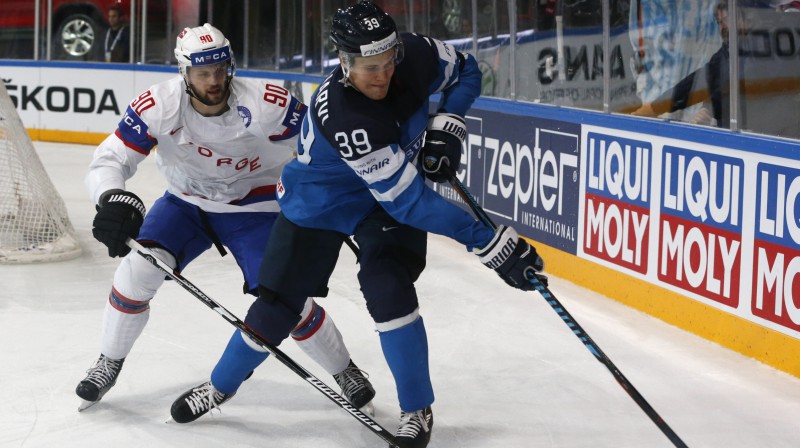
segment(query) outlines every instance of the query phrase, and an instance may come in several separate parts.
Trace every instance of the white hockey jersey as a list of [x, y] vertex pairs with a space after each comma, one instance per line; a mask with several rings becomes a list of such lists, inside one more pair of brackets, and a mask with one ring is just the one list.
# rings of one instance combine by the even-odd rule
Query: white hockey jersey
[[209, 212], [245, 212], [262, 211], [275, 212], [279, 210], [275, 197], [275, 185], [285, 164], [291, 160], [306, 107], [285, 89], [262, 80], [233, 78], [230, 85], [229, 110], [219, 116], [203, 117], [191, 105], [182, 76], [154, 85], [131, 102], [114, 133], [108, 136], [96, 149], [85, 180], [91, 198], [96, 204], [103, 193], [111, 189], [125, 189], [125, 181], [135, 174], [138, 164], [154, 151], [158, 168], [167, 181], [169, 192]]

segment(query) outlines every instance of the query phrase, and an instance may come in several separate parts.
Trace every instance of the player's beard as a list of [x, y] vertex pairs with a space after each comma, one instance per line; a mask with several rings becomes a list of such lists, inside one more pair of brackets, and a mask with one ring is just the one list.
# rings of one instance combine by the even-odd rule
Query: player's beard
[[189, 87], [191, 90], [192, 96], [203, 104], [207, 106], [216, 106], [223, 103], [227, 100], [229, 89], [228, 84], [226, 81], [221, 87], [221, 91], [219, 95], [215, 95], [216, 99], [212, 99], [209, 94], [200, 95], [195, 88], [191, 84]]

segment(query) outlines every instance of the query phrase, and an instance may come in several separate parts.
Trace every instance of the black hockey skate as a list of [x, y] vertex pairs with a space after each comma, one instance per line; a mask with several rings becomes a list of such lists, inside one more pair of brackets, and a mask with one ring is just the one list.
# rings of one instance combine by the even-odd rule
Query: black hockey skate
[[171, 407], [171, 415], [174, 421], [178, 423], [188, 423], [193, 421], [206, 414], [215, 408], [226, 402], [234, 396], [235, 392], [231, 394], [224, 394], [216, 390], [209, 380], [189, 390], [183, 394], [175, 401]]
[[341, 388], [343, 396], [354, 406], [360, 409], [366, 407], [369, 414], [374, 414], [374, 409], [371, 404], [371, 402], [375, 395], [375, 391], [368, 379], [368, 376], [362, 371], [350, 360], [349, 365], [340, 373], [333, 375], [334, 379]]
[[79, 412], [84, 410], [100, 401], [100, 400], [115, 384], [124, 362], [124, 358], [117, 360], [111, 359], [102, 354], [91, 368], [87, 372], [87, 376], [80, 382], [76, 388], [76, 394], [85, 401], [78, 408]]
[[419, 411], [408, 413], [401, 411], [400, 425], [396, 435], [396, 439], [397, 445], [403, 448], [426, 448], [430, 440], [433, 423], [432, 408], [429, 406]]

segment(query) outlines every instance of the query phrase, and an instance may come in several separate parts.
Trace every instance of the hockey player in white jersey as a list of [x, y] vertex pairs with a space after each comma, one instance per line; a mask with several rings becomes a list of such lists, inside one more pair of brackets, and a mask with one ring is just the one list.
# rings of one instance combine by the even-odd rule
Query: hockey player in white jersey
[[[259, 297], [247, 312], [270, 340], [282, 340], [290, 335], [288, 324], [279, 320], [283, 312], [301, 307], [305, 296], [326, 288], [346, 236], [353, 235], [360, 248], [358, 280], [378, 332], [383, 353], [396, 383], [401, 415], [396, 441], [400, 447], [424, 448], [431, 439], [434, 394], [429, 372], [427, 337], [414, 284], [426, 265], [427, 231], [447, 236], [464, 244], [507, 283], [521, 289], [533, 289], [527, 277], [543, 269], [543, 262], [535, 250], [510, 227], [501, 226], [496, 232], [446, 200], [425, 184], [425, 176], [439, 183], [449, 178], [443, 166], [458, 170], [466, 129], [463, 117], [480, 92], [481, 73], [474, 58], [441, 41], [417, 34], [399, 34], [393, 19], [372, 2], [366, 1], [338, 10], [331, 21], [330, 37], [339, 54], [340, 64], [320, 85], [310, 101], [310, 110], [304, 119], [297, 158], [285, 166], [277, 192], [282, 207], [264, 256], [280, 258], [259, 274]], [[252, 350], [232, 353], [227, 349], [214, 371], [237, 368], [229, 359], [235, 356], [246, 359], [257, 354]], [[437, 113], [429, 118], [431, 94], [442, 93]], [[250, 371], [242, 368], [237, 375], [242, 378]], [[185, 397], [178, 398], [176, 405], [185, 404]]]
[[[118, 126], [96, 149], [85, 182], [98, 211], [93, 223], [93, 236], [108, 247], [109, 257], [124, 257], [116, 271], [105, 309], [100, 357], [75, 390], [84, 401], [81, 410], [99, 401], [117, 381], [123, 363], [149, 319], [149, 303], [165, 279], [163, 273], [126, 246], [127, 238], [134, 238], [179, 271], [213, 245], [223, 254], [229, 249], [243, 273], [246, 293], [256, 294], [264, 247], [279, 210], [275, 195], [277, 179], [284, 165], [292, 159], [300, 124], [307, 108], [284, 88], [260, 80], [234, 78], [235, 62], [229, 42], [213, 25], [184, 29], [177, 37], [175, 52], [181, 75], [151, 87], [131, 102]], [[333, 320], [309, 297], [295, 315], [287, 317], [292, 323], [291, 334], [303, 350], [331, 374], [343, 388], [343, 395], [359, 408], [369, 403], [375, 393], [370, 383], [352, 361]], [[126, 181], [135, 174], [138, 164], [154, 151], [157, 165], [168, 184], [166, 193], [154, 203], [147, 215], [141, 199], [125, 189]], [[195, 404], [190, 415], [172, 415], [178, 421], [193, 420], [233, 396], [242, 380], [213, 372], [211, 377], [217, 390], [206, 384], [194, 391]], [[228, 350], [259, 350], [259, 363], [268, 356], [237, 330], [228, 343]]]

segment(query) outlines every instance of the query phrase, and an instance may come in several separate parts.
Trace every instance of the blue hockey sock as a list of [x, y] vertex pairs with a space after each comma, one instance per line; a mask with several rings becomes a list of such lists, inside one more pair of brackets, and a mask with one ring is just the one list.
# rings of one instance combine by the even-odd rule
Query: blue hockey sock
[[230, 340], [223, 354], [211, 374], [211, 381], [214, 387], [220, 392], [227, 394], [235, 392], [251, 372], [266, 359], [269, 353], [255, 350], [246, 343], [243, 338], [248, 336], [242, 335], [240, 331], [236, 330]]
[[425, 408], [433, 403], [434, 397], [429, 371], [427, 338], [422, 316], [412, 323], [396, 329], [379, 333], [384, 355], [395, 379], [401, 409], [406, 412], [412, 412]]

